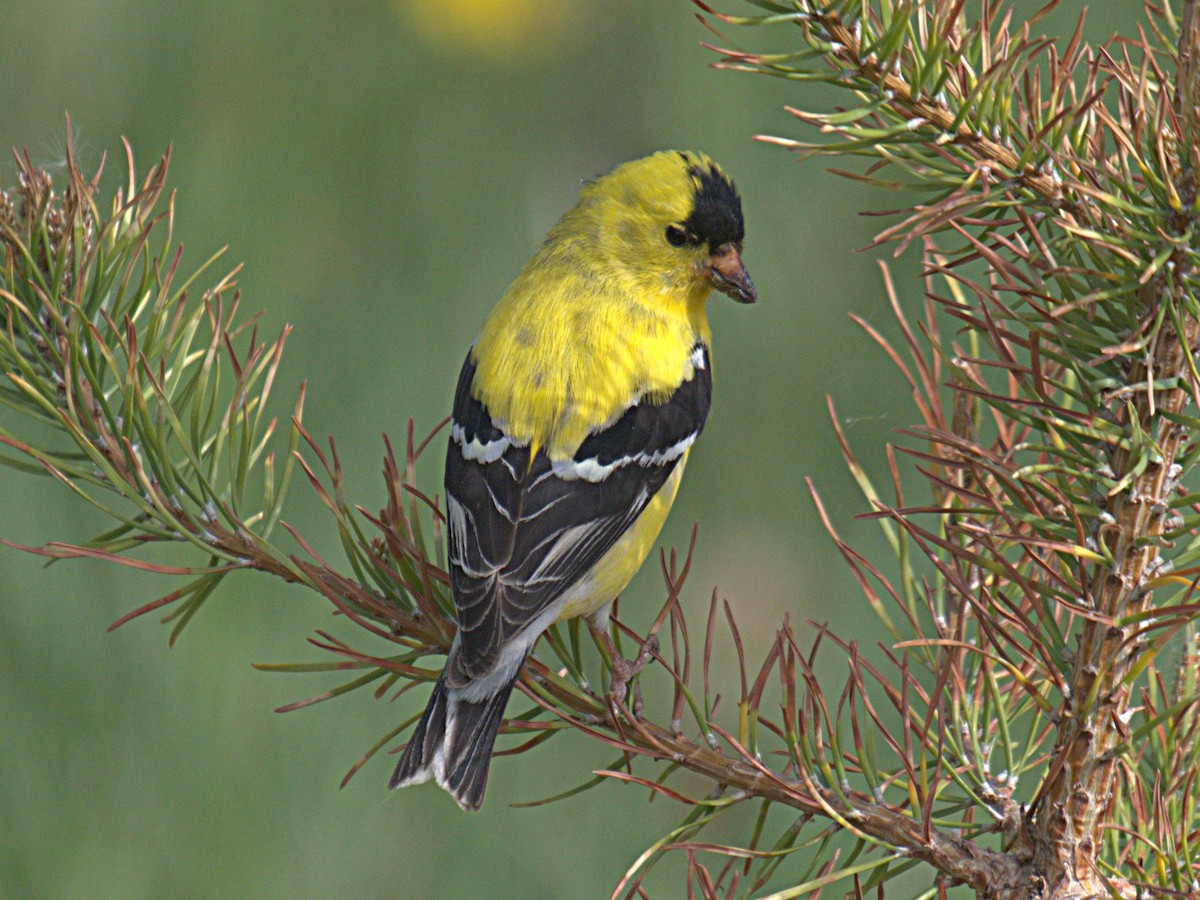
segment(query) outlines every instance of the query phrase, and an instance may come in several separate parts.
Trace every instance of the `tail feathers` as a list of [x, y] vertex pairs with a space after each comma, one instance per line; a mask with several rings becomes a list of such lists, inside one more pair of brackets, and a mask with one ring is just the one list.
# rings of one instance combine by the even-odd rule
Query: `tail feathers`
[[388, 784], [390, 790], [424, 782], [434, 775], [434, 769], [441, 767], [440, 755], [445, 736], [448, 701], [445, 684], [444, 670], [430, 697], [427, 707]]
[[389, 787], [394, 789], [424, 782], [432, 778], [455, 799], [463, 809], [477, 810], [483, 802], [493, 747], [513, 685], [512, 680], [487, 699], [476, 702], [451, 697], [443, 674], [436, 685], [427, 707], [389, 782]]

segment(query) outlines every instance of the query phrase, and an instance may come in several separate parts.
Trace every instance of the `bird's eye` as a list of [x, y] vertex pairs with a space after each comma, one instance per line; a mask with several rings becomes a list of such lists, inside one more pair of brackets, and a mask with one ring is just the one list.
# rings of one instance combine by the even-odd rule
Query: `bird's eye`
[[679, 247], [687, 243], [688, 237], [686, 231], [682, 228], [676, 225], [668, 225], [665, 232], [667, 241], [673, 246]]

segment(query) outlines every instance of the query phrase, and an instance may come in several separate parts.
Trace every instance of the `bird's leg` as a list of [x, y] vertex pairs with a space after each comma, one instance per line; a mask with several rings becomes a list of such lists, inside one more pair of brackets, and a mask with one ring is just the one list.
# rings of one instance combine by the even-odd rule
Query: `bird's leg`
[[633, 699], [632, 712], [635, 719], [641, 721], [643, 717], [644, 706], [644, 702], [642, 686], [640, 679], [633, 684]]
[[[621, 659], [623, 679], [618, 683], [615, 668], [613, 682], [610, 691], [614, 693], [623, 692], [626, 685], [643, 670], [646, 664], [652, 661], [653, 655], [659, 651], [660, 643], [656, 634], [651, 634], [641, 643], [637, 656], [631, 661]], [[640, 714], [641, 702], [641, 691], [640, 682], [635, 685], [635, 693], [634, 712]]]
[[[637, 656], [632, 660], [625, 660], [617, 650], [608, 629], [589, 617], [588, 626], [594, 638], [603, 645], [611, 661], [612, 669], [609, 690], [610, 696], [622, 698], [630, 681], [637, 676], [660, 648], [660, 643], [657, 635], [652, 634], [641, 643]], [[640, 713], [640, 689], [635, 687], [635, 714]]]

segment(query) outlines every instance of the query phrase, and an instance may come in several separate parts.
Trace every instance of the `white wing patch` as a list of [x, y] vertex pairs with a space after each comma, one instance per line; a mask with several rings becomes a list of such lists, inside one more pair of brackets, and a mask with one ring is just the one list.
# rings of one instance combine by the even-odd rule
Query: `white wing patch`
[[467, 442], [465, 428], [457, 423], [452, 423], [451, 438], [461, 449], [464, 458], [469, 461], [474, 461], [486, 464], [499, 460], [510, 448], [524, 446], [524, 443], [517, 443], [506, 435], [494, 440], [483, 442], [476, 437]]
[[639, 465], [644, 467], [659, 466], [676, 461], [690, 448], [698, 436], [698, 432], [694, 432], [667, 448], [649, 453], [640, 452], [620, 457], [609, 463], [600, 463], [596, 457], [582, 460], [569, 459], [552, 461], [551, 471], [541, 478], [552, 475], [564, 481], [582, 480], [594, 483], [602, 482], [616, 470], [631, 465]]

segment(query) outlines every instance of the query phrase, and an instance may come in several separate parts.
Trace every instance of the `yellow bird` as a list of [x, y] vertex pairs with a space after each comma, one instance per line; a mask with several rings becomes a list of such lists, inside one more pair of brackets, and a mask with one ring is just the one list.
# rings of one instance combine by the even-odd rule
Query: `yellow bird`
[[[483, 800], [494, 742], [519, 669], [542, 633], [556, 621], [587, 615], [593, 632], [605, 640], [611, 603], [642, 565], [671, 507], [690, 451], [708, 416], [712, 383], [706, 301], [713, 288], [745, 304], [756, 301], [756, 291], [741, 260], [744, 225], [739, 195], [729, 177], [705, 155], [667, 150], [623, 165], [585, 186], [577, 203], [556, 225], [490, 315], [461, 370], [454, 402], [445, 474], [450, 576], [459, 630], [425, 712], [390, 781], [392, 789], [433, 779], [465, 809], [478, 809]], [[613, 685], [623, 687], [631, 668], [617, 661]]]

